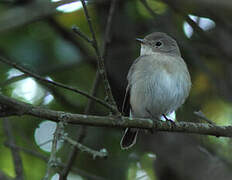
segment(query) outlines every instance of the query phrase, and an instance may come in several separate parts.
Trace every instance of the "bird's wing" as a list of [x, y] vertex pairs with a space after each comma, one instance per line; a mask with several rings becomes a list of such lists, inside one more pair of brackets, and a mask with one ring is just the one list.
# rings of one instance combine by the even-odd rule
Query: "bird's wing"
[[129, 114], [130, 108], [130, 87], [128, 83], [128, 86], [127, 86], [123, 102], [122, 109], [122, 113], [125, 115]]
[[134, 61], [129, 70], [127, 77], [128, 83], [128, 87], [130, 84], [131, 77], [134, 71], [135, 67], [135, 65], [142, 59], [140, 58], [144, 56], [141, 56], [139, 57]]
[[141, 59], [141, 56], [137, 58], [133, 63], [130, 68], [127, 76], [128, 84], [126, 90], [126, 91], [123, 102], [122, 109], [122, 113], [126, 115], [129, 115], [131, 110], [130, 101], [130, 95], [131, 81], [131, 77], [133, 73], [135, 68], [135, 64]]

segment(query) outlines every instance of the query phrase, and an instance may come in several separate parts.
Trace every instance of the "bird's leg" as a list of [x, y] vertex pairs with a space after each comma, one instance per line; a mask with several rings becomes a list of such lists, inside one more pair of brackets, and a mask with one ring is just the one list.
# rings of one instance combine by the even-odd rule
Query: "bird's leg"
[[[151, 112], [146, 108], [147, 113], [149, 114], [153, 121], [158, 121], [157, 118], [153, 116]], [[153, 129], [149, 129], [149, 130], [153, 135], [154, 131]]]
[[173, 123], [175, 123], [172, 119], [166, 118], [168, 117], [164, 114], [161, 115], [165, 118], [166, 121]]

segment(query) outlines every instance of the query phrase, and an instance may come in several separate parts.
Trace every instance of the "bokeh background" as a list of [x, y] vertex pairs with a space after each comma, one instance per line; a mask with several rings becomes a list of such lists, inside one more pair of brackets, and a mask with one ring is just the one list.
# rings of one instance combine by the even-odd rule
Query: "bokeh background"
[[[232, 24], [232, 2], [228, 0], [131, 0], [117, 0], [113, 17], [108, 47], [105, 56], [105, 63], [111, 87], [119, 109], [121, 108], [127, 82], [126, 77], [129, 67], [139, 54], [140, 45], [135, 42], [135, 38], [141, 38], [150, 33], [156, 31], [166, 32], [177, 40], [183, 56], [189, 68], [193, 84], [190, 96], [183, 107], [176, 112], [176, 121], [205, 122], [193, 113], [201, 110], [206, 117], [218, 125], [230, 125], [232, 121]], [[68, 177], [69, 180], [180, 180], [219, 180], [232, 179], [232, 143], [230, 138], [226, 138], [175, 133], [156, 132], [152, 134], [148, 133], [141, 133], [136, 146], [127, 151], [121, 151], [119, 144], [123, 130], [119, 129], [95, 127], [87, 127], [82, 144], [97, 150], [106, 148], [110, 154], [107, 159], [96, 159], [83, 152], [79, 152], [73, 160], [73, 165]], [[78, 26], [81, 31], [91, 37], [88, 25], [81, 5], [79, 1], [69, 4], [44, 0], [1, 0], [0, 5], [0, 55], [20, 64], [46, 78], [67, 84], [90, 93], [96, 77], [97, 59], [92, 46], [71, 31], [73, 25]], [[25, 102], [51, 109], [84, 114], [88, 99], [82, 96], [64, 89], [56, 88], [43, 84], [13, 68], [1, 63], [0, 68], [0, 89], [1, 93]], [[25, 179], [39, 180], [44, 177], [51, 148], [51, 141], [57, 124], [45, 119], [40, 119], [29, 116], [8, 118], [16, 144], [20, 149]], [[97, 37], [98, 43], [102, 53], [105, 37], [107, 20], [111, 3], [111, 0], [90, 0], [86, 2]], [[0, 179], [4, 179], [3, 174], [9, 178], [15, 178], [14, 164], [5, 131], [4, 120], [0, 120]], [[73, 147], [67, 143], [59, 142], [58, 162], [66, 163]], [[75, 139], [83, 130], [81, 126], [73, 125], [67, 125], [65, 129], [69, 136]], [[109, 111], [98, 104], [93, 104], [88, 114], [101, 115], [108, 115]], [[101, 98], [106, 98], [101, 79], [95, 95]], [[54, 169], [52, 180], [59, 179], [58, 172], [64, 170], [60, 167]]]

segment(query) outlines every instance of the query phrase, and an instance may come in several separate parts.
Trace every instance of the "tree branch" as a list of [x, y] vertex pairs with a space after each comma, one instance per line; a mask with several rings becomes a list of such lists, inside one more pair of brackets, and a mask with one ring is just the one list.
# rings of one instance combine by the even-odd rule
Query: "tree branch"
[[[72, 150], [69, 154], [69, 156], [66, 164], [61, 173], [60, 172], [59, 180], [66, 180], [69, 172], [71, 169], [74, 163], [77, 156], [78, 152], [80, 152], [78, 148], [74, 146]], [[86, 126], [82, 126], [80, 130], [80, 134], [78, 137], [79, 132], [77, 132], [76, 137], [77, 142], [82, 143], [84, 139], [86, 136], [87, 128]], [[97, 75], [94, 82], [91, 92], [91, 95], [95, 96], [99, 85], [100, 79], [99, 73], [96, 73]], [[89, 114], [90, 111], [94, 101], [93, 101], [90, 99], [89, 99], [84, 113], [87, 114]]]
[[[23, 171], [23, 167], [22, 160], [20, 156], [19, 151], [17, 148], [11, 147], [10, 147], [14, 163], [14, 166], [16, 177], [17, 180], [23, 180], [24, 178]], [[5, 132], [6, 137], [7, 139], [7, 143], [15, 145], [15, 142], [13, 134], [11, 125], [8, 119], [4, 118], [3, 121], [3, 125]]]
[[31, 77], [35, 78], [35, 79], [47, 84], [49, 84], [53, 86], [59, 87], [75, 92], [80, 94], [88, 98], [92, 99], [102, 105], [110, 109], [114, 112], [118, 112], [118, 110], [114, 107], [104, 101], [100, 99], [90, 95], [85, 92], [70, 86], [63, 84], [59, 82], [52, 81], [42, 77], [35, 73], [34, 73], [27, 69], [22, 66], [8, 60], [6, 58], [0, 57], [0, 61], [10, 66], [15, 68], [28, 75]]
[[[44, 108], [31, 105], [8, 97], [0, 94], [0, 117], [7, 116], [18, 115], [29, 115], [34, 116], [39, 118], [48, 119], [57, 122], [63, 121], [67, 123], [74, 124], [84, 125], [89, 126], [110, 127], [119, 128], [124, 128], [129, 127], [145, 129], [155, 129], [156, 131], [177, 132], [189, 133], [205, 135], [210, 135], [220, 137], [232, 137], [232, 126], [217, 126], [209, 124], [200, 123], [184, 122], [175, 122], [175, 123], [153, 120], [149, 119], [135, 118], [132, 119], [128, 117], [116, 116], [94, 116], [90, 115], [76, 114], [60, 111], [51, 110]], [[14, 110], [14, 114], [5, 112], [2, 113], [1, 108], [3, 105], [5, 107], [2, 110], [13, 112], [11, 111]]]
[[[117, 0], [113, 0], [111, 3], [108, 17], [106, 26], [104, 42], [103, 47], [103, 59], [105, 59], [108, 48], [108, 46], [111, 41], [111, 36], [110, 36], [112, 28], [112, 21], [114, 13], [116, 8], [116, 4]], [[75, 161], [78, 153], [80, 152], [78, 148], [74, 147], [73, 148], [70, 154], [67, 162], [65, 168], [63, 168], [63, 170], [60, 174], [60, 180], [66, 180], [69, 172]], [[96, 96], [98, 87], [99, 87], [100, 81], [100, 74], [98, 70], [97, 69], [95, 80], [92, 87], [91, 94], [92, 96]], [[82, 143], [83, 140], [85, 139], [87, 131], [87, 127], [86, 126], [82, 126], [80, 130], [80, 135], [77, 134], [77, 142]], [[94, 104], [94, 101], [91, 99], [89, 99], [84, 113], [86, 114], [90, 114], [91, 109]], [[81, 32], [77, 29], [72, 29], [74, 30], [78, 30], [77, 32], [83, 38], [88, 42], [92, 42], [85, 34], [79, 33]]]
[[93, 156], [94, 160], [96, 157], [105, 158], [108, 156], [108, 153], [106, 149], [102, 149], [99, 151], [93, 150], [89, 148], [88, 147], [81, 144], [66, 136], [63, 136], [62, 139], [66, 141], [72, 145], [80, 150], [80, 151], [85, 152]]
[[74, 48], [76, 48], [78, 52], [80, 52], [83, 57], [86, 57], [83, 59], [91, 65], [91, 66], [96, 67], [97, 64], [96, 61], [95, 57], [92, 57], [92, 54], [91, 56], [87, 47], [80, 43], [82, 42], [80, 40], [79, 42], [74, 33], [68, 29], [67, 29], [60, 24], [55, 18], [51, 17], [47, 19], [48, 24], [50, 25], [57, 34], [65, 40], [71, 42], [69, 43], [73, 44]]
[[206, 32], [205, 34], [204, 30], [199, 27], [198, 23], [193, 20], [189, 17], [187, 13], [183, 12], [183, 10], [182, 9], [178, 7], [173, 4], [174, 1], [170, 0], [163, 0], [172, 10], [183, 17], [186, 21], [194, 30], [195, 31], [203, 38], [204, 38], [205, 42], [208, 42], [208, 45], [212, 47], [217, 49], [219, 54], [225, 58], [221, 58], [221, 59], [226, 61], [230, 63], [232, 58], [231, 54], [226, 51], [224, 47], [223, 49], [222, 46], [218, 44], [218, 39], [212, 36], [209, 36]]
[[0, 169], [0, 180], [12, 180], [14, 179], [8, 176], [2, 171]]
[[47, 167], [45, 176], [44, 176], [43, 180], [49, 180], [51, 176], [53, 167], [55, 167], [57, 163], [57, 159], [56, 155], [57, 151], [57, 146], [59, 139], [60, 141], [61, 136], [63, 136], [64, 132], [63, 130], [64, 126], [64, 124], [62, 120], [60, 122], [56, 124], [56, 127], [55, 132], [53, 136], [52, 145], [51, 151], [49, 159], [47, 163]]
[[[49, 160], [49, 157], [38, 152], [34, 150], [28, 149], [24, 147], [17, 146], [12, 144], [5, 143], [6, 146], [12, 148], [19, 149], [17, 150], [22, 151], [28, 154], [38, 158], [46, 162]], [[72, 167], [71, 170], [75, 173], [79, 174], [79, 175], [88, 178], [86, 179], [97, 180], [106, 180], [105, 178], [98, 176], [94, 175], [96, 174], [91, 174], [88, 172], [86, 172], [80, 169]], [[0, 179], [0, 180], [14, 180], [11, 178], [6, 178], [6, 174], [5, 176], [3, 172], [2, 174], [0, 170]], [[65, 168], [65, 164], [61, 162], [57, 162], [57, 166], [61, 168]], [[2, 176], [4, 178], [2, 179], [1, 178]]]
[[98, 68], [99, 72], [101, 75], [103, 79], [103, 81], [105, 88], [108, 101], [114, 106], [117, 110], [116, 114], [120, 114], [120, 112], [118, 111], [116, 103], [113, 97], [109, 82], [107, 76], [104, 63], [104, 60], [100, 52], [97, 41], [96, 37], [89, 14], [84, 0], [81, 0], [84, 11], [89, 27], [90, 31], [92, 35], [92, 45], [95, 50], [98, 60]]

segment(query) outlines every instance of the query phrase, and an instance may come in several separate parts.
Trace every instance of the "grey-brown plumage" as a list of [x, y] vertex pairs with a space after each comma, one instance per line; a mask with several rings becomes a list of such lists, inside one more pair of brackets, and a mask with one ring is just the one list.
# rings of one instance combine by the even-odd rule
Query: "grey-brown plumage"
[[[132, 117], [151, 118], [155, 118], [159, 119], [163, 114], [167, 114], [179, 108], [184, 102], [187, 97], [188, 97], [191, 86], [191, 79], [186, 65], [181, 56], [179, 48], [175, 40], [166, 34], [159, 32], [151, 33], [143, 39], [137, 39], [141, 44], [141, 50], [140, 55], [134, 62], [130, 68], [127, 78], [128, 80], [127, 94], [130, 94], [130, 103], [131, 109], [130, 113]], [[121, 141], [121, 149], [128, 149], [136, 143], [136, 138], [138, 133], [138, 129], [126, 129]]]

